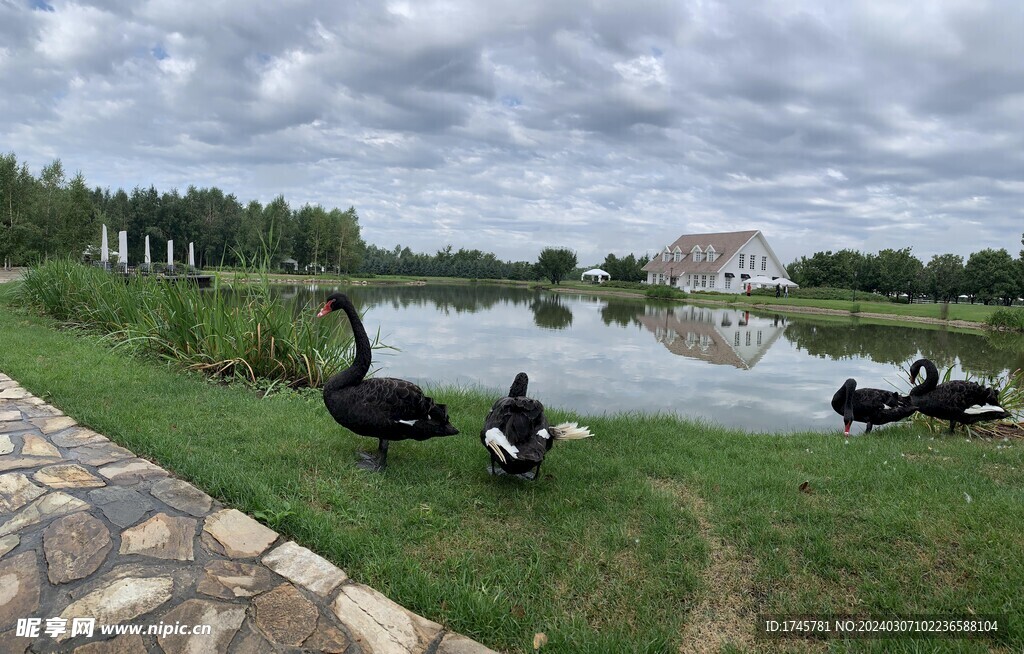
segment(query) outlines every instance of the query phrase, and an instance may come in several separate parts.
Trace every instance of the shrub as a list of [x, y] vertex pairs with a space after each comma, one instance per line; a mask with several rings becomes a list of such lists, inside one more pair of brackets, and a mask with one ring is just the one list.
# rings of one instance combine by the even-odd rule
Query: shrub
[[671, 286], [665, 285], [655, 285], [647, 288], [645, 292], [646, 297], [654, 299], [674, 299], [687, 297], [682, 291], [681, 291]]
[[1024, 309], [1008, 308], [1000, 308], [993, 313], [988, 317], [987, 322], [990, 326], [1000, 329], [1016, 331], [1024, 331]]

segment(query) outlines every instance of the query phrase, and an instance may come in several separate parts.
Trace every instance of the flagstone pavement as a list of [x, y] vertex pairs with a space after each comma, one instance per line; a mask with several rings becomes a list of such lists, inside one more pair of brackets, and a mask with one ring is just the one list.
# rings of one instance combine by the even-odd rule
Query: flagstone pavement
[[[324, 652], [354, 654], [485, 654], [493, 651], [401, 607], [373, 589], [353, 581], [341, 569], [235, 509], [226, 508], [201, 491], [62, 414], [0, 372], [0, 653], [73, 652], [80, 654], [163, 652]], [[143, 633], [102, 634], [103, 625], [141, 626]], [[208, 625], [207, 633], [190, 633], [196, 625]], [[153, 624], [158, 633], [146, 633]]]

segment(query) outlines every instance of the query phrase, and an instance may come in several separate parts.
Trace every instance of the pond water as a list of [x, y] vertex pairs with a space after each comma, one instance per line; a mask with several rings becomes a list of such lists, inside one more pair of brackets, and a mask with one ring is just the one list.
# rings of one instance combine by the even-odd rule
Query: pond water
[[[625, 411], [668, 412], [752, 431], [841, 430], [842, 420], [830, 407], [830, 398], [848, 376], [862, 387], [909, 389], [903, 370], [917, 357], [926, 356], [938, 365], [991, 378], [1024, 366], [1024, 355], [1014, 340], [1006, 344], [985, 336], [934, 328], [871, 324], [855, 318], [749, 312], [727, 306], [702, 306], [540, 291], [483, 284], [457, 285], [340, 287], [355, 303], [371, 336], [379, 329], [382, 342], [397, 349], [374, 351], [375, 374], [405, 378], [418, 383], [483, 387], [503, 395], [519, 370], [530, 375], [530, 395], [549, 405], [588, 414]], [[336, 287], [294, 286], [281, 288], [282, 298], [313, 312]]]

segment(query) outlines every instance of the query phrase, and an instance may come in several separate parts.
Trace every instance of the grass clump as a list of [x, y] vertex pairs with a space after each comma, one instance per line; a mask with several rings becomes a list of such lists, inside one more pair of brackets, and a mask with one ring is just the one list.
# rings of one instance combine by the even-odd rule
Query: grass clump
[[654, 285], [646, 288], [644, 294], [647, 298], [656, 299], [676, 299], [685, 298], [686, 294], [674, 287], [666, 285]]
[[192, 284], [145, 276], [124, 277], [66, 260], [55, 260], [29, 270], [17, 293], [19, 303], [39, 310], [63, 323], [105, 334], [119, 345], [137, 353], [152, 355], [219, 378], [235, 378], [281, 384], [294, 388], [320, 386], [327, 377], [350, 359], [351, 339], [338, 336], [339, 322], [327, 323], [315, 320], [311, 308], [297, 314], [272, 297], [267, 283], [245, 283], [232, 290], [216, 279], [212, 291], [201, 290]]
[[998, 329], [1024, 332], [1024, 309], [1014, 308], [1000, 308], [990, 315], [986, 321], [988, 325]]

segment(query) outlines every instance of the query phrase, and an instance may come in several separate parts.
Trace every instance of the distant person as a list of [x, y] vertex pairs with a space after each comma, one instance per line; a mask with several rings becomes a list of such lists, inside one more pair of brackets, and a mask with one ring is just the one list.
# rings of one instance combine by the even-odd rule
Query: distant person
[[787, 286], [785, 287], [784, 288], [784, 295], [788, 300], [789, 294], [789, 287]]
[[780, 298], [781, 294], [781, 285], [777, 283], [775, 291], [776, 291], [775, 296], [777, 299]]
[[746, 295], [749, 297], [751, 294], [751, 284], [748, 283], [746, 286]]

